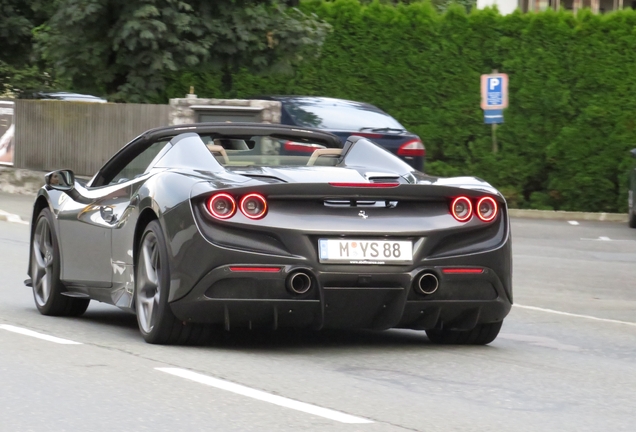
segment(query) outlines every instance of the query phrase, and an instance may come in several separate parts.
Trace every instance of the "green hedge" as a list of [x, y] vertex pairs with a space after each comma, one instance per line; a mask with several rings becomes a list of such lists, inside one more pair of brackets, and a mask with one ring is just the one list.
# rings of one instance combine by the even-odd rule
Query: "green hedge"
[[[201, 97], [242, 97], [263, 94], [322, 95], [369, 102], [387, 111], [422, 138], [427, 148], [427, 172], [438, 175], [473, 175], [483, 178], [502, 190], [513, 207], [611, 212], [626, 210], [627, 171], [631, 166], [628, 150], [636, 146], [636, 11], [628, 10], [602, 15], [582, 11], [577, 15], [564, 11], [501, 16], [494, 9], [474, 10], [467, 15], [462, 7], [453, 7], [440, 16], [427, 1], [395, 6], [377, 3], [362, 6], [358, 0], [337, 0], [330, 2], [314, 0], [302, 4], [304, 9], [315, 12], [334, 26], [319, 58], [309, 60], [289, 74], [261, 74], [257, 71], [242, 70], [235, 75], [231, 91], [221, 91], [220, 79], [211, 72], [190, 71], [171, 78], [166, 97], [182, 97], [191, 84]], [[490, 125], [484, 125], [479, 92], [481, 74], [490, 73], [494, 68], [510, 76], [510, 108], [505, 111], [505, 123], [497, 129], [499, 152], [493, 155]]]

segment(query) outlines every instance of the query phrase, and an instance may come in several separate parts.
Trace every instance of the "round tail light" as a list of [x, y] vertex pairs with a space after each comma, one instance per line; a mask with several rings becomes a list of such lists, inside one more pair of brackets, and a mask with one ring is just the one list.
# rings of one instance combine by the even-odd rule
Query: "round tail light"
[[485, 222], [492, 221], [497, 216], [498, 208], [496, 201], [490, 197], [483, 197], [478, 201], [477, 206], [477, 215], [479, 219]]
[[244, 196], [240, 202], [240, 208], [242, 213], [247, 217], [251, 219], [259, 219], [265, 216], [267, 209], [267, 203], [264, 197], [259, 194], [253, 193]]
[[466, 197], [458, 197], [453, 200], [451, 206], [451, 212], [454, 218], [460, 222], [465, 222], [469, 220], [472, 216], [472, 204], [470, 200]]
[[208, 210], [212, 216], [218, 219], [228, 219], [234, 215], [236, 211], [236, 202], [234, 198], [230, 195], [226, 193], [219, 193], [212, 196], [208, 201], [207, 206]]

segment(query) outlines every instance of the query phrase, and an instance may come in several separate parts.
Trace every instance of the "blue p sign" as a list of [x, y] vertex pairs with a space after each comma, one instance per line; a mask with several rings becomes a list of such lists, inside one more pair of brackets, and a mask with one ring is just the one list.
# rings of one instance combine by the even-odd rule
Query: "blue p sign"
[[506, 74], [490, 74], [488, 75], [482, 75], [482, 99], [481, 106], [483, 110], [501, 109], [506, 108], [508, 104], [507, 86], [508, 78]]
[[489, 92], [495, 92], [500, 93], [501, 91], [501, 79], [499, 78], [489, 78], [489, 82], [488, 86], [489, 88]]

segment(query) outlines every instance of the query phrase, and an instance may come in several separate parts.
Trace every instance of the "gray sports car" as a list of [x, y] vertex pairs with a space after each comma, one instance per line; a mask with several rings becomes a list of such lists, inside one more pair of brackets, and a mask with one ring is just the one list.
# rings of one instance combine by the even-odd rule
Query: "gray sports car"
[[[32, 224], [29, 276], [37, 308], [44, 315], [80, 316], [93, 299], [136, 313], [142, 337], [149, 343], [189, 343], [210, 328], [256, 327], [353, 328], [383, 329], [402, 328], [424, 330], [433, 343], [486, 344], [495, 339], [512, 304], [510, 227], [505, 200], [492, 186], [474, 177], [436, 178], [421, 173], [367, 138], [353, 136], [343, 145], [337, 136], [320, 130], [277, 125], [226, 123], [206, 123], [148, 130], [121, 149], [87, 183], [74, 178], [72, 170], [50, 172], [35, 201]], [[281, 150], [289, 143], [312, 150], [288, 156]]]

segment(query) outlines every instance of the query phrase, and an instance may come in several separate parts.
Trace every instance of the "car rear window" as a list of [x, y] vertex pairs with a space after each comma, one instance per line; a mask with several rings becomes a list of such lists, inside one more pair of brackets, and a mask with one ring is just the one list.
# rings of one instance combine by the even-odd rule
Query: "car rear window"
[[392, 117], [385, 113], [379, 112], [356, 104], [343, 102], [313, 101], [304, 102], [302, 101], [294, 101], [292, 102], [286, 102], [284, 106], [287, 112], [292, 118], [295, 123], [300, 126], [334, 130], [350, 130], [357, 131], [386, 128], [404, 130], [404, 127]]
[[235, 137], [199, 134], [201, 139], [211, 153], [222, 166], [264, 166], [268, 167], [289, 166], [334, 166], [338, 161], [341, 152], [341, 148], [328, 148], [324, 142], [316, 142], [309, 140], [295, 140], [281, 137], [267, 136], [247, 136]]

